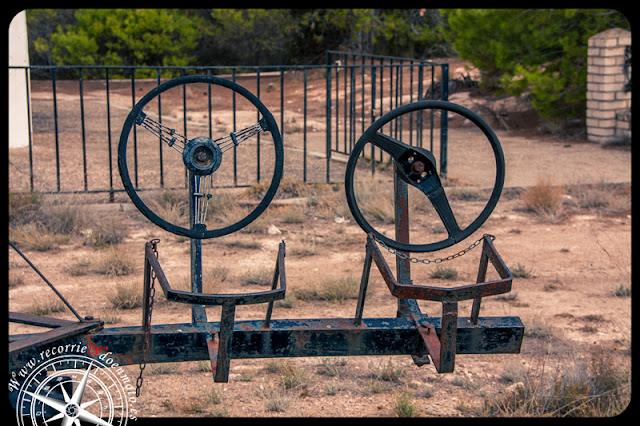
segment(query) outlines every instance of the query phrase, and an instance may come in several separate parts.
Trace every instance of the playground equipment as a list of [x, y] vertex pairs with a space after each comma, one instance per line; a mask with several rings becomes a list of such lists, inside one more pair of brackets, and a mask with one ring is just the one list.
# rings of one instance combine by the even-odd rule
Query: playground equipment
[[[456, 354], [519, 353], [525, 328], [518, 317], [480, 317], [481, 298], [510, 292], [513, 276], [493, 245], [493, 236], [485, 235], [454, 255], [433, 260], [417, 259], [410, 254], [432, 252], [458, 244], [470, 236], [487, 220], [497, 203], [503, 187], [505, 172], [504, 157], [497, 136], [478, 115], [458, 105], [442, 101], [420, 101], [394, 109], [374, 122], [358, 140], [348, 160], [345, 179], [346, 199], [355, 220], [365, 233], [365, 256], [355, 314], [352, 318], [271, 319], [274, 302], [284, 298], [286, 290], [285, 241], [281, 242], [276, 256], [271, 290], [239, 294], [220, 294], [202, 293], [202, 240], [230, 234], [250, 224], [266, 209], [276, 194], [283, 172], [284, 160], [282, 138], [273, 116], [260, 100], [238, 84], [217, 77], [200, 75], [177, 78], [161, 84], [143, 97], [132, 109], [123, 125], [118, 151], [118, 166], [125, 190], [141, 213], [164, 230], [190, 238], [191, 274], [191, 291], [173, 289], [163, 271], [157, 255], [161, 247], [156, 239], [145, 244], [142, 321], [140, 326], [105, 328], [101, 321], [92, 317], [82, 318], [68, 305], [77, 318], [77, 322], [12, 313], [9, 320], [51, 328], [45, 333], [9, 336], [9, 369], [14, 371], [49, 345], [61, 345], [85, 342], [95, 347], [104, 347], [123, 364], [139, 364], [141, 368], [137, 384], [138, 395], [142, 386], [144, 366], [149, 363], [210, 360], [214, 382], [228, 382], [231, 359], [251, 358], [374, 355], [410, 355], [417, 365], [432, 363], [439, 373], [454, 372]], [[451, 208], [437, 170], [435, 157], [429, 150], [408, 145], [381, 132], [384, 125], [400, 116], [421, 110], [437, 110], [457, 113], [469, 120], [482, 131], [492, 149], [496, 167], [494, 186], [489, 199], [479, 215], [467, 227], [461, 227]], [[171, 88], [203, 82], [228, 89], [252, 103], [258, 111], [257, 122], [216, 140], [203, 136], [188, 139], [144, 109], [152, 100]], [[212, 179], [230, 149], [259, 134], [271, 136], [274, 162], [273, 175], [263, 198], [246, 216], [229, 225], [213, 228], [207, 221], [208, 201], [215, 189]], [[189, 226], [178, 224], [161, 217], [141, 199], [130, 177], [127, 149], [135, 131], [149, 131], [180, 155], [188, 173]], [[386, 236], [371, 225], [362, 213], [354, 193], [354, 172], [366, 144], [372, 144], [390, 155], [394, 163], [395, 239]], [[411, 278], [410, 263], [452, 260], [482, 245], [476, 283], [450, 288], [414, 283]], [[409, 243], [408, 186], [415, 187], [430, 200], [447, 232], [445, 240], [427, 243]], [[397, 298], [397, 316], [392, 318], [366, 318], [364, 310], [371, 268], [374, 263], [392, 295]], [[158, 284], [169, 302], [191, 304], [191, 320], [178, 324], [153, 324], [153, 303]], [[266, 312], [263, 320], [236, 321], [236, 306], [266, 304]], [[442, 317], [430, 317], [420, 311], [418, 300], [439, 302], [442, 306]], [[396, 275], [392, 272], [379, 247], [396, 254]], [[207, 317], [206, 306], [222, 306], [220, 321], [212, 321]], [[468, 317], [459, 316], [458, 302], [474, 300]], [[486, 281], [489, 262], [496, 269], [499, 279]]]

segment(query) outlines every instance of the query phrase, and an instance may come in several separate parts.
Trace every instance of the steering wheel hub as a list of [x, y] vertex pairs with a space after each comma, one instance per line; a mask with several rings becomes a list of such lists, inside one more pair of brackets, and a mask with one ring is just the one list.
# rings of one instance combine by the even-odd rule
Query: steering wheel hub
[[185, 147], [183, 153], [183, 160], [188, 170], [199, 176], [209, 175], [216, 171], [221, 163], [222, 153], [219, 147], [214, 141], [207, 137], [196, 137], [188, 142]]

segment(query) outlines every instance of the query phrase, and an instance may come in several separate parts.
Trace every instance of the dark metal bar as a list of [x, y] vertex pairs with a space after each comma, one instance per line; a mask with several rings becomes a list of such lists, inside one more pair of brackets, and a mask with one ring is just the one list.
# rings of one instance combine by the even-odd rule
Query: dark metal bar
[[[284, 259], [285, 257], [285, 247], [284, 241], [279, 244], [278, 258], [277, 256], [276, 265], [272, 281], [271, 291], [275, 291], [277, 288], [278, 281], [285, 281], [284, 287], [286, 288], [285, 267]], [[270, 323], [272, 313], [275, 299], [268, 302], [268, 307], [263, 326], [264, 328], [268, 328]]]
[[280, 71], [280, 122], [281, 120], [280, 128], [281, 136], [284, 144], [284, 136], [285, 132], [284, 127], [284, 68], [281, 68]]
[[67, 320], [42, 316], [23, 313], [9, 312], [9, 322], [18, 323], [29, 325], [39, 326], [40, 327], [54, 328], [71, 325], [75, 322]]
[[10, 241], [8, 241], [10, 246], [24, 259], [27, 263], [43, 280], [47, 284], [69, 309], [80, 322], [85, 321], [73, 308], [70, 304], [62, 295], [53, 285], [38, 269], [14, 244]]
[[29, 163], [29, 169], [30, 191], [33, 192], [34, 190], [33, 158], [33, 141], [31, 113], [31, 107], [30, 84], [30, 77], [29, 68], [25, 68], [25, 81], [27, 82], [26, 87], [26, 103], [27, 107], [28, 131], [28, 141]]
[[[263, 320], [247, 321], [235, 321], [229, 355], [230, 359], [368, 355], [410, 355], [416, 353], [423, 342], [414, 323], [410, 318], [364, 318], [360, 326], [353, 325], [353, 319], [275, 319], [268, 329], [263, 329]], [[482, 354], [519, 353], [525, 326], [518, 317], [499, 317], [495, 318], [480, 318], [477, 325], [471, 325], [468, 318], [457, 318], [456, 354]], [[205, 360], [210, 359], [207, 347], [207, 334], [220, 328], [218, 322], [203, 324], [184, 323], [180, 324], [153, 325], [151, 329], [149, 349], [145, 359], [146, 363]], [[139, 326], [104, 329], [90, 335], [85, 335], [80, 338], [95, 345], [108, 347], [114, 357], [120, 357], [120, 364], [137, 364], [142, 361], [141, 344], [145, 334]], [[42, 345], [35, 345], [32, 350], [9, 354], [9, 368], [13, 369], [31, 358]], [[434, 326], [436, 333], [440, 333], [440, 318], [423, 316], [419, 320], [422, 324]], [[78, 343], [79, 337], [59, 339], [55, 344]], [[13, 336], [17, 339], [27, 336]]]
[[307, 69], [305, 68], [303, 72], [304, 74], [304, 86], [303, 93], [304, 91], [303, 108], [303, 182], [307, 184]]
[[83, 173], [84, 189], [86, 191], [88, 191], [87, 164], [86, 140], [85, 121], [84, 104], [83, 91], [83, 87], [82, 68], [79, 71], [79, 89], [80, 109], [82, 144]]
[[[234, 186], [238, 186], [237, 175], [237, 147], [238, 146], [234, 145], [233, 150], [233, 178]], [[232, 90], [233, 119], [233, 131], [235, 132], [237, 129], [237, 121], [236, 98], [236, 92]], [[236, 72], [235, 67], [232, 71], [232, 82], [236, 83]]]
[[[256, 182], [259, 183], [261, 179], [260, 148], [260, 133], [258, 133], [256, 143]], [[260, 70], [258, 67], [256, 74], [256, 97], [260, 100]], [[259, 121], [260, 117], [259, 111], [257, 111], [257, 121]]]
[[34, 334], [20, 338], [10, 338], [9, 347], [9, 357], [15, 356], [19, 356], [24, 353], [29, 353], [31, 349], [40, 347], [54, 342], [58, 343], [66, 338], [73, 337], [77, 340], [77, 336], [92, 330], [98, 329], [102, 327], [102, 322], [92, 321], [90, 322], [75, 322], [70, 325], [58, 327], [45, 332]]
[[155, 257], [152, 250], [151, 246], [151, 242], [147, 242], [145, 248], [145, 254], [143, 283], [142, 314], [142, 329], [147, 330], [150, 326], [149, 317], [150, 303], [151, 305], [150, 296], [150, 289], [152, 281], [152, 276], [153, 272], [151, 264], [149, 260], [149, 256]]
[[235, 319], [235, 310], [236, 306], [233, 302], [228, 302], [223, 304], [219, 331], [218, 338], [219, 339], [214, 380], [216, 382], [228, 382], [230, 362], [229, 352], [231, 347], [233, 335], [233, 331]]
[[443, 302], [442, 305], [441, 328], [440, 337], [440, 352], [439, 363], [434, 363], [437, 369], [438, 373], [446, 373], [454, 371], [455, 362], [458, 312], [458, 302]]
[[362, 322], [363, 311], [369, 279], [372, 261], [372, 257], [367, 253], [365, 256], [365, 261], [364, 263], [360, 286], [359, 293], [354, 322], [355, 326], [360, 326]]
[[[489, 254], [490, 250], [487, 241], [491, 240], [485, 239], [483, 246], [479, 264], [477, 277], [476, 282], [479, 283], [485, 282], [489, 258]], [[471, 313], [471, 322], [476, 325], [478, 320], [481, 304], [481, 297], [474, 298]]]
[[[441, 110], [440, 129], [440, 169], [439, 173], [441, 178], [446, 178], [447, 174], [447, 156], [448, 134], [448, 110]], [[442, 92], [441, 99], [447, 102], [449, 93], [448, 86], [448, 64], [441, 64], [442, 71], [441, 88]]]
[[111, 127], [110, 100], [109, 77], [109, 69], [105, 69], [106, 102], [107, 116], [107, 131], [108, 153], [109, 181], [109, 201], [114, 203], [115, 199], [114, 197], [113, 176], [113, 159], [112, 150]]
[[[159, 155], [159, 166], [160, 174], [159, 172], [160, 183], [160, 187], [164, 189], [164, 178], [163, 155], [163, 149], [164, 143], [160, 134], [158, 139]], [[160, 92], [157, 97], [158, 101], [158, 122], [162, 125], [162, 103], [161, 98], [162, 94]], [[161, 81], [160, 71], [161, 70], [157, 69], [157, 84], [160, 85]]]
[[[134, 181], [135, 187], [137, 190], [139, 186], [138, 183], [138, 161], [137, 138], [137, 126], [133, 126], [133, 143], [134, 165]], [[136, 105], [135, 93], [135, 69], [131, 69], [131, 88], [132, 104], [132, 108]]]
[[331, 133], [331, 127], [332, 115], [331, 110], [332, 106], [331, 95], [331, 74], [332, 70], [330, 67], [331, 55], [328, 51], [326, 54], [326, 92], [325, 96], [326, 102], [325, 112], [326, 116], [326, 126], [325, 135], [326, 143], [325, 147], [326, 153], [326, 183], [330, 183], [330, 165], [332, 148]]
[[55, 69], [52, 69], [52, 84], [53, 106], [54, 121], [55, 139], [56, 170], [57, 191], [60, 192], [61, 188], [60, 179], [60, 162], [59, 139], [58, 119], [57, 106], [56, 79], [55, 74]]

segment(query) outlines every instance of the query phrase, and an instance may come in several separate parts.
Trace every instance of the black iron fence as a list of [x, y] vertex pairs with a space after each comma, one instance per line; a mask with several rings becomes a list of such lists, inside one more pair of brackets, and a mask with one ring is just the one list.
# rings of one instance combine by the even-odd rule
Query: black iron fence
[[[377, 118], [399, 105], [423, 99], [437, 80], [443, 82], [439, 99], [447, 99], [448, 64], [420, 60], [330, 51], [326, 53], [326, 64], [305, 66], [203, 67], [48, 66], [8, 67], [23, 70], [30, 81], [25, 94], [31, 118], [28, 147], [9, 149], [9, 189], [14, 192], [37, 191], [44, 193], [108, 193], [112, 195], [123, 190], [117, 171], [117, 146], [122, 125], [129, 111], [142, 96], [166, 79], [189, 74], [212, 74], [234, 81], [256, 95], [271, 111], [279, 124], [285, 148], [285, 176], [305, 182], [341, 182], [344, 178], [344, 161], [360, 134]], [[434, 140], [441, 159], [441, 173], [446, 173], [447, 117], [427, 117], [417, 114], [395, 124], [389, 131], [395, 134], [405, 132], [403, 141], [434, 150]], [[236, 128], [239, 112], [234, 98], [224, 116], [211, 101], [217, 94], [209, 88], [208, 92], [193, 94], [184, 89], [176, 117], [186, 135], [193, 124], [192, 95], [208, 97], [208, 114], [205, 120], [209, 135], [219, 127]], [[232, 172], [217, 184], [232, 186], [247, 186], [262, 180], [268, 167], [263, 164], [258, 140], [258, 156], [242, 163], [234, 154]], [[141, 189], [182, 187], [186, 180], [167, 179], [168, 164], [160, 152], [153, 176], [147, 176], [135, 166], [134, 174], [136, 182], [140, 174]], [[157, 110], [163, 113], [177, 100], [158, 99]], [[371, 152], [372, 164], [382, 160], [382, 153]]]

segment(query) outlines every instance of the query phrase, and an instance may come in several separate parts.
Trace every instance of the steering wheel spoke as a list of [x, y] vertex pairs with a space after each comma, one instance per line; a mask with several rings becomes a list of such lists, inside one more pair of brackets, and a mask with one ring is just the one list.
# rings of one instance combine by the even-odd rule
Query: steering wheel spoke
[[264, 131], [268, 131], [266, 120], [263, 118], [256, 123], [238, 131], [232, 132], [229, 134], [214, 141], [219, 147], [223, 153], [234, 147], [236, 147], [242, 142], [251, 138]]
[[136, 124], [147, 130], [159, 138], [170, 147], [181, 153], [184, 151], [184, 148], [188, 142], [185, 136], [182, 135], [173, 129], [163, 125], [163, 124], [152, 119], [148, 115], [141, 110], [136, 118]]
[[451, 239], [458, 241], [462, 231], [457, 222], [446, 195], [443, 187], [439, 185], [439, 187], [426, 196], [430, 200], [447, 231]]

